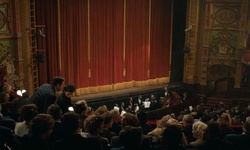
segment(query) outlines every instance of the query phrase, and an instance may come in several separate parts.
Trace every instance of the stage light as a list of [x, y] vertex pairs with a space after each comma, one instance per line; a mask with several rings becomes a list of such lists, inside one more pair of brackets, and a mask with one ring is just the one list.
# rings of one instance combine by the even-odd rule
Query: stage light
[[74, 109], [71, 105], [70, 107], [68, 107], [69, 112], [70, 111], [74, 111]]
[[17, 90], [16, 94], [17, 92], [17, 95], [22, 96], [24, 92], [25, 94], [26, 90], [24, 89], [22, 90]]

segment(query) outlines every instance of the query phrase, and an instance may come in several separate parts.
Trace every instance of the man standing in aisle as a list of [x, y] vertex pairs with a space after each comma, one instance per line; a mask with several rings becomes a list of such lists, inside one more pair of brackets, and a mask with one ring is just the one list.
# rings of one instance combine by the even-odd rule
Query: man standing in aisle
[[34, 93], [30, 98], [30, 102], [36, 104], [38, 108], [38, 112], [41, 113], [45, 113], [47, 112], [47, 108], [52, 104], [55, 103], [56, 98], [56, 92], [62, 91], [64, 84], [64, 78], [62, 77], [57, 76], [53, 78], [53, 80], [52, 84], [50, 84], [46, 83], [40, 86]]

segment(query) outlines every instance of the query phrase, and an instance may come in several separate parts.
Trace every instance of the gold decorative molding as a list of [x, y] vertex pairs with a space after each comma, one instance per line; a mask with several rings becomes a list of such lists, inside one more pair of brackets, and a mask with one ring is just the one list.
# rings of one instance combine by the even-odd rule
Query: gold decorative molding
[[212, 27], [227, 27], [238, 28], [239, 24], [239, 20], [240, 16], [239, 14], [240, 9], [240, 5], [231, 4], [233, 5], [225, 4], [214, 4], [213, 6], [212, 23]]
[[2, 79], [9, 84], [13, 84], [16, 89], [20, 88], [18, 82], [19, 84], [20, 77], [17, 75], [15, 73], [14, 59], [10, 53], [9, 48], [9, 47], [1, 43], [0, 44], [0, 51], [1, 55], [0, 60], [0, 67], [1, 73], [5, 74], [0, 76], [5, 78]]

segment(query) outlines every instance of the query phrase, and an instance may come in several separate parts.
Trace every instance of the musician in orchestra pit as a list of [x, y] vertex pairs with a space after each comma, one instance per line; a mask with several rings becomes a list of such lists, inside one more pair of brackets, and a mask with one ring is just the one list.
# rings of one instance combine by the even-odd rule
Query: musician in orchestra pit
[[164, 95], [165, 97], [169, 97], [170, 95], [170, 91], [169, 87], [170, 89], [169, 85], [168, 85], [164, 87]]
[[120, 114], [122, 111], [126, 111], [125, 107], [125, 103], [123, 102], [121, 102], [119, 106], [119, 110]]
[[139, 108], [143, 108], [144, 103], [143, 105], [144, 100], [143, 102], [142, 97], [142, 95], [138, 95], [138, 98], [134, 100], [134, 104], [138, 104]]
[[149, 109], [152, 110], [153, 110], [157, 109], [161, 107], [161, 105], [157, 100], [154, 94], [151, 94], [150, 99], [150, 105]]
[[166, 101], [165, 107], [169, 107], [173, 105], [172, 101], [171, 103], [171, 98], [168, 98]]
[[181, 100], [181, 103], [185, 102], [187, 99], [187, 92], [184, 92]]
[[125, 109], [127, 110], [132, 109], [134, 104], [133, 97], [129, 97], [128, 101], [125, 103]]

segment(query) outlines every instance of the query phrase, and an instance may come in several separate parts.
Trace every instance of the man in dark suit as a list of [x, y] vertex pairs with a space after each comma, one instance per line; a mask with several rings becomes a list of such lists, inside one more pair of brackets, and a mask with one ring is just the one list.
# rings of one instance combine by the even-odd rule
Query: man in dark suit
[[156, 96], [152, 94], [150, 98], [150, 108], [148, 109], [153, 110], [160, 108], [161, 106], [161, 105], [157, 100], [155, 97]]
[[144, 105], [143, 104], [142, 95], [139, 95], [137, 99], [134, 100], [134, 104], [138, 104], [138, 106]]
[[126, 110], [132, 109], [134, 104], [133, 99], [133, 97], [129, 97], [128, 102], [127, 100], [126, 104], [125, 108], [126, 106]]
[[181, 103], [185, 102], [187, 99], [187, 92], [184, 92], [181, 100]]
[[64, 84], [64, 78], [62, 77], [54, 77], [52, 84], [50, 84], [46, 83], [40, 86], [34, 93], [30, 98], [30, 102], [35, 104], [39, 107], [38, 108], [39, 113], [45, 113], [47, 112], [47, 108], [56, 101], [56, 92], [62, 91]]
[[164, 87], [164, 96], [166, 97], [170, 97], [170, 86], [168, 85]]

